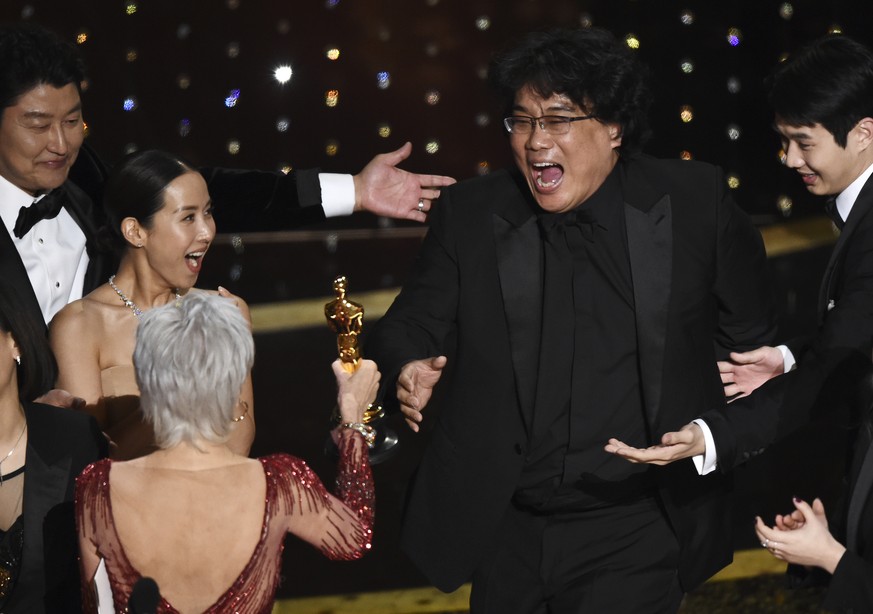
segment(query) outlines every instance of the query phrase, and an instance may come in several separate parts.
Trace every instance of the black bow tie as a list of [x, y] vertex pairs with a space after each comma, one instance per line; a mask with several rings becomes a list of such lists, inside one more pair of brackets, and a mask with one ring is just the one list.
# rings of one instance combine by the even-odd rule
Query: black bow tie
[[28, 207], [21, 207], [13, 230], [14, 233], [17, 238], [22, 238], [39, 222], [44, 219], [51, 219], [57, 216], [64, 204], [63, 190], [59, 188], [50, 192], [37, 202], [35, 202]]
[[825, 206], [825, 211], [828, 216], [840, 231], [844, 228], [845, 222], [842, 218], [836, 206], [836, 197], [832, 196], [827, 198]]
[[580, 208], [576, 208], [567, 212], [559, 213], [545, 213], [541, 214], [538, 221], [547, 239], [557, 234], [562, 234], [567, 227], [578, 226], [584, 237], [590, 241], [592, 237], [592, 227], [595, 222], [594, 218], [588, 210]]

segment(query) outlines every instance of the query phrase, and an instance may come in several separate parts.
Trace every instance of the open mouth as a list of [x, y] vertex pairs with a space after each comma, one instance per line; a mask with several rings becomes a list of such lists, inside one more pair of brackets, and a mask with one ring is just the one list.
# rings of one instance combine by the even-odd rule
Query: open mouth
[[533, 179], [539, 191], [551, 191], [558, 187], [562, 180], [564, 172], [562, 166], [557, 164], [545, 162], [532, 164], [533, 174]]
[[206, 251], [199, 251], [186, 254], [185, 259], [187, 265], [190, 270], [195, 273], [199, 273], [202, 266], [203, 259], [205, 255]]
[[818, 175], [815, 173], [799, 173], [803, 182], [808, 185], [814, 184], [816, 180]]

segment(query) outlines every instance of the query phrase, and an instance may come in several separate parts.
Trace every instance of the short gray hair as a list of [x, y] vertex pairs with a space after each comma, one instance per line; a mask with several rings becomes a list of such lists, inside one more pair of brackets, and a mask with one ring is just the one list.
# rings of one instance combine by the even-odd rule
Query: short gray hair
[[153, 426], [157, 445], [166, 449], [183, 441], [193, 442], [200, 438], [216, 443], [226, 441], [233, 425], [234, 409], [238, 402], [241, 388], [252, 366], [254, 358], [254, 343], [248, 323], [232, 299], [193, 290], [181, 299], [145, 312], [137, 329], [134, 362], [137, 382], [141, 393], [141, 406], [145, 417]]

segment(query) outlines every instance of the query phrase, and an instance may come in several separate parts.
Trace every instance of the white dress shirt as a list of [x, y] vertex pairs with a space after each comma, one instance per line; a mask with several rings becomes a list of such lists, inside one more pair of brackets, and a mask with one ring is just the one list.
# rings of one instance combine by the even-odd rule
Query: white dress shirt
[[21, 207], [28, 207], [33, 204], [34, 198], [0, 176], [0, 214], [3, 224], [18, 252], [38, 301], [46, 324], [62, 308], [71, 301], [82, 297], [84, 281], [89, 261], [86, 249], [86, 238], [79, 226], [65, 208], [54, 218], [40, 221], [22, 238], [15, 237], [13, 230]]
[[348, 174], [318, 173], [321, 190], [322, 206], [326, 217], [332, 217], [349, 215], [354, 212], [355, 198], [353, 176]]

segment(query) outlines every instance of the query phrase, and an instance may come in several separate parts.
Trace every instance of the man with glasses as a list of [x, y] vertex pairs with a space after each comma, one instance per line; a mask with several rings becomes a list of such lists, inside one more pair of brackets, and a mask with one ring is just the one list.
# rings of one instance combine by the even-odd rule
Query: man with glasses
[[683, 595], [731, 560], [726, 475], [698, 476], [690, 462], [663, 470], [626, 463], [602, 450], [607, 438], [618, 432], [629, 441], [649, 442], [662, 424], [693, 417], [701, 404], [725, 404], [716, 361], [733, 351], [757, 347], [775, 334], [760, 235], [731, 200], [721, 171], [703, 163], [653, 159], [638, 153], [645, 136], [649, 95], [633, 52], [605, 31], [582, 29], [532, 34], [492, 62], [490, 77], [507, 106], [506, 127], [517, 170], [496, 172], [444, 190], [414, 272], [391, 308], [369, 335], [366, 354], [377, 361], [411, 428], [418, 431], [434, 387], [448, 367], [438, 420], [412, 487], [403, 530], [403, 548], [434, 585], [448, 592], [472, 580], [471, 613], [676, 612]]

